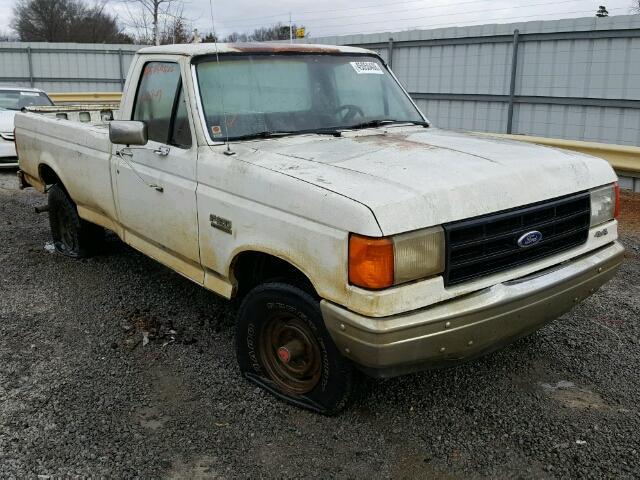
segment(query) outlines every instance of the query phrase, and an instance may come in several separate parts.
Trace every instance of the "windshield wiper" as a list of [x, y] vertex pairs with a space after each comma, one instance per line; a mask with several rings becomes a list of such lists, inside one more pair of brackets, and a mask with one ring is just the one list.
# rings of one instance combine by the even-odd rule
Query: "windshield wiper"
[[382, 119], [376, 119], [349, 126], [343, 127], [341, 128], [348, 129], [359, 129], [381, 127], [381, 126], [399, 124], [407, 124], [420, 125], [426, 127], [424, 128], [431, 126], [427, 121], [404, 120]]
[[[262, 139], [309, 134], [328, 135], [340, 137], [343, 130], [350, 130], [381, 127], [386, 125], [405, 124], [410, 124], [424, 126], [425, 128], [431, 126], [427, 121], [406, 120], [377, 119], [348, 126], [323, 127], [321, 128], [292, 131], [278, 131], [266, 130], [235, 136], [230, 136], [228, 141], [233, 141], [255, 139]], [[221, 137], [218, 141], [225, 141], [225, 137]]]
[[321, 128], [304, 130], [296, 132], [296, 134], [308, 134], [329, 135], [339, 137], [342, 135], [340, 129], [333, 127], [325, 127]]
[[[228, 137], [230, 141], [243, 140], [258, 138], [269, 138], [285, 136], [294, 134], [292, 132], [272, 131], [266, 130], [242, 135], [232, 136]], [[223, 141], [227, 139], [223, 136], [218, 140]]]
[[[254, 139], [257, 138], [273, 138], [298, 135], [311, 134], [340, 136], [341, 132], [334, 128], [320, 128], [318, 129], [313, 129], [294, 131], [287, 132], [283, 131], [268, 131], [268, 130], [237, 136], [229, 137], [230, 141]], [[224, 138], [219, 139], [224, 141]]]

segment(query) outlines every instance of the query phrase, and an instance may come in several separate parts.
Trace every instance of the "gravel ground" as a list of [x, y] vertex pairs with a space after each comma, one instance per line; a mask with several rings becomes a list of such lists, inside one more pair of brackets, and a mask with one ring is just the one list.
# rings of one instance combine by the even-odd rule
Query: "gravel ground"
[[[460, 367], [382, 381], [371, 381], [361, 402], [337, 418], [325, 418], [284, 405], [240, 378], [233, 352], [233, 313], [227, 303], [110, 237], [107, 254], [78, 262], [47, 251], [44, 246], [49, 239], [47, 216], [34, 214], [33, 206], [44, 203], [44, 197], [32, 190], [17, 191], [14, 173], [0, 173], [0, 329], [0, 478], [72, 477], [251, 478], [333, 477], [350, 478], [604, 478], [640, 478], [640, 420], [638, 401], [640, 390], [640, 195], [625, 194], [622, 227], [628, 257], [617, 278], [560, 320], [504, 350]], [[143, 346], [143, 331], [156, 332]]]

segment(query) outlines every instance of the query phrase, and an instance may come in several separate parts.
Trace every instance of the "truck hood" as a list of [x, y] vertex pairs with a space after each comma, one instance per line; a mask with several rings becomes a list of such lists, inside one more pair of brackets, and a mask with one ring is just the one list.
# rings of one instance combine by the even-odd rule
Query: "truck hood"
[[234, 149], [240, 160], [249, 162], [343, 195], [367, 206], [374, 214], [383, 234], [389, 235], [508, 209], [584, 190], [616, 181], [615, 173], [606, 161], [578, 153], [516, 141], [430, 128], [393, 126], [385, 128], [346, 132], [339, 139], [329, 136], [305, 135], [255, 141], [235, 145]]
[[14, 118], [17, 112], [12, 110], [0, 110], [0, 133], [13, 132], [14, 128]]

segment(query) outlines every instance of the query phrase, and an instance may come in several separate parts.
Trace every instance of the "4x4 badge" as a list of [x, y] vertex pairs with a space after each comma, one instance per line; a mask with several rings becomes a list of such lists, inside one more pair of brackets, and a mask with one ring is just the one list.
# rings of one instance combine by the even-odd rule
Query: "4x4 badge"
[[210, 213], [210, 222], [212, 227], [220, 230], [226, 233], [232, 234], [232, 223], [231, 221], [215, 215]]

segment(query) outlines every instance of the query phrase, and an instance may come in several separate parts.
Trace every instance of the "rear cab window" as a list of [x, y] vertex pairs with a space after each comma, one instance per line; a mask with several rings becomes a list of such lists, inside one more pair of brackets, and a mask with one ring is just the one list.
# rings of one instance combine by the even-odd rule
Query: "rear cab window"
[[174, 145], [180, 148], [190, 148], [192, 143], [191, 133], [182, 85], [180, 66], [176, 62], [148, 62], [144, 66], [136, 94], [132, 120], [146, 122], [149, 140], [164, 144]]
[[45, 93], [31, 90], [4, 89], [0, 88], [0, 108], [2, 109], [18, 111], [25, 107], [46, 106], [54, 105]]

